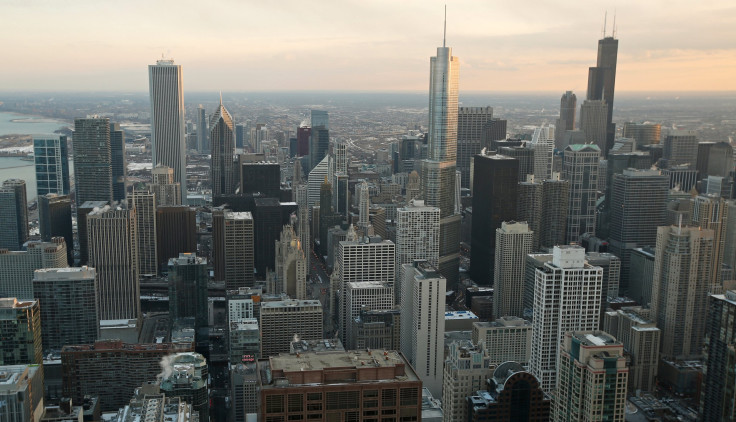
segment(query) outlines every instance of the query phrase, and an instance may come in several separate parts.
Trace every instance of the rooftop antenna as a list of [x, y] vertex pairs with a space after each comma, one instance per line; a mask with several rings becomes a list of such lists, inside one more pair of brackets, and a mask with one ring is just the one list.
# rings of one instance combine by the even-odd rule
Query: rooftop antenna
[[444, 12], [444, 20], [443, 39], [443, 48], [447, 47], [446, 46], [446, 5], [445, 3]]
[[603, 38], [605, 38], [606, 34], [607, 18], [607, 11], [606, 9], [604, 16], [603, 34]]
[[681, 235], [682, 223], [682, 214], [679, 214], [678, 219], [678, 235]]
[[222, 100], [222, 94], [221, 90], [219, 91], [220, 97], [220, 105], [221, 107], [223, 103]]
[[614, 10], [614, 16], [613, 25], [612, 34], [612, 38], [615, 38], [616, 34], [616, 10]]

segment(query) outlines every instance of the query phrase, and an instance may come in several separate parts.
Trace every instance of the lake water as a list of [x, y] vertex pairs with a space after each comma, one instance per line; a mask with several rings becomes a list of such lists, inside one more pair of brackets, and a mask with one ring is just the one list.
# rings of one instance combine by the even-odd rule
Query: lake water
[[26, 135], [52, 133], [56, 130], [64, 126], [70, 125], [70, 123], [54, 119], [8, 112], [0, 112], [0, 135], [18, 134]]
[[36, 199], [37, 193], [36, 185], [35, 168], [33, 161], [24, 161], [17, 157], [0, 157], [0, 184], [5, 180], [13, 178], [25, 180], [26, 184], [27, 196], [28, 201], [30, 202]]

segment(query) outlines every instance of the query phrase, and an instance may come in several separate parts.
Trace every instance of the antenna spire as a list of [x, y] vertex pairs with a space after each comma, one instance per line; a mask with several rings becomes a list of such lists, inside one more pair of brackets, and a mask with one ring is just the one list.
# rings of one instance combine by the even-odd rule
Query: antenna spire
[[614, 10], [614, 18], [613, 22], [612, 37], [615, 38], [616, 34], [616, 10]]
[[603, 34], [603, 38], [605, 38], [606, 34], [607, 20], [607, 11], [606, 9], [604, 16]]
[[445, 3], [444, 10], [444, 21], [443, 38], [443, 48], [446, 47], [446, 5]]
[[220, 106], [224, 105], [223, 104], [222, 98], [222, 94], [221, 89], [219, 93], [220, 97]]

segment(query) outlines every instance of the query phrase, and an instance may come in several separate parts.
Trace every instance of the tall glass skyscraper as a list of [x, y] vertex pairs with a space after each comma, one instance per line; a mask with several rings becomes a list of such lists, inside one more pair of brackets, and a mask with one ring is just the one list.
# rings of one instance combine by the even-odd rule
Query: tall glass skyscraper
[[174, 169], [174, 179], [181, 183], [182, 202], [186, 202], [187, 183], [186, 176], [186, 161], [185, 116], [183, 90], [182, 68], [170, 59], [157, 60], [156, 65], [149, 65], [149, 83], [151, 106], [151, 137], [152, 153], [154, 166], [161, 164]]
[[36, 172], [37, 192], [38, 196], [44, 195], [50, 193], [65, 195], [69, 194], [70, 187], [68, 154], [67, 149], [67, 138], [63, 135], [53, 134], [35, 135], [33, 141]]
[[88, 201], [96, 201], [113, 202], [113, 170], [110, 137], [110, 124], [108, 118], [75, 119], [75, 129], [73, 137], [75, 176], [76, 203], [78, 207]]
[[210, 127], [211, 131], [210, 135], [211, 153], [211, 170], [212, 176], [213, 196], [225, 195], [233, 193], [236, 184], [235, 171], [235, 165], [233, 160], [234, 148], [234, 128], [232, 118], [230, 114], [220, 101], [220, 105], [214, 114], [210, 123]]
[[607, 156], [608, 151], [613, 146], [615, 134], [615, 124], [612, 123], [612, 118], [614, 98], [616, 70], [617, 64], [618, 40], [611, 36], [604, 36], [604, 38], [598, 41], [598, 48], [597, 63], [595, 67], [589, 67], [589, 74], [587, 96], [586, 100], [603, 100], [608, 108], [607, 110], [606, 139], [606, 149], [601, 148], [603, 156]]

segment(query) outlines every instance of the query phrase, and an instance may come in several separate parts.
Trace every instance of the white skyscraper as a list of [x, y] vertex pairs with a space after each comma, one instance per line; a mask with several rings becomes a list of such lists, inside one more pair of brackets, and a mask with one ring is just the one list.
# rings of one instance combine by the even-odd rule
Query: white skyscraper
[[346, 335], [347, 344], [353, 343], [353, 326], [352, 321], [360, 315], [361, 308], [365, 306], [373, 310], [391, 310], [394, 306], [394, 293], [392, 284], [382, 282], [371, 281], [367, 282], [349, 282], [344, 285], [346, 292], [346, 306], [345, 306], [347, 326]]
[[361, 183], [359, 203], [359, 217], [358, 226], [363, 229], [367, 228], [369, 224], [369, 211], [370, 205], [368, 185], [364, 180]]
[[502, 227], [496, 230], [496, 246], [494, 272], [494, 296], [493, 311], [496, 319], [506, 316], [524, 317], [523, 311], [525, 264], [526, 255], [532, 252], [533, 234], [526, 222], [503, 222]]
[[309, 173], [307, 184], [308, 186], [308, 192], [307, 199], [309, 208], [320, 204], [320, 192], [321, 186], [329, 172], [329, 155], [323, 158]]
[[175, 180], [180, 183], [181, 188], [182, 202], [186, 202], [187, 183], [186, 174], [186, 156], [185, 112], [184, 105], [182, 68], [170, 59], [157, 60], [156, 65], [149, 65], [149, 85], [151, 105], [151, 138], [153, 165], [164, 165], [173, 169]]
[[[436, 207], [426, 206], [423, 200], [411, 200], [408, 205], [397, 209], [396, 230], [396, 259], [397, 279], [400, 283], [404, 280], [401, 273], [403, 264], [411, 264], [416, 260], [426, 260], [433, 266], [438, 266], [439, 256], [440, 209]], [[397, 303], [401, 302], [401, 287], [397, 287]]]
[[444, 321], [446, 280], [437, 269], [425, 261], [415, 261], [413, 264], [403, 264], [404, 279], [402, 281], [401, 332], [401, 350], [415, 369], [422, 381], [424, 387], [428, 388], [434, 397], [442, 397], [444, 357]]
[[538, 377], [544, 391], [552, 391], [555, 387], [560, 345], [566, 332], [597, 330], [599, 322], [603, 271], [600, 267], [591, 266], [585, 262], [585, 249], [577, 246], [554, 246], [552, 262], [546, 262], [544, 266], [535, 270], [532, 345], [531, 363], [530, 368], [532, 373]]
[[544, 125], [535, 129], [532, 138], [531, 147], [534, 151], [534, 176], [539, 182], [548, 179], [552, 176], [552, 166], [554, 149], [555, 143], [554, 139], [555, 127]]

